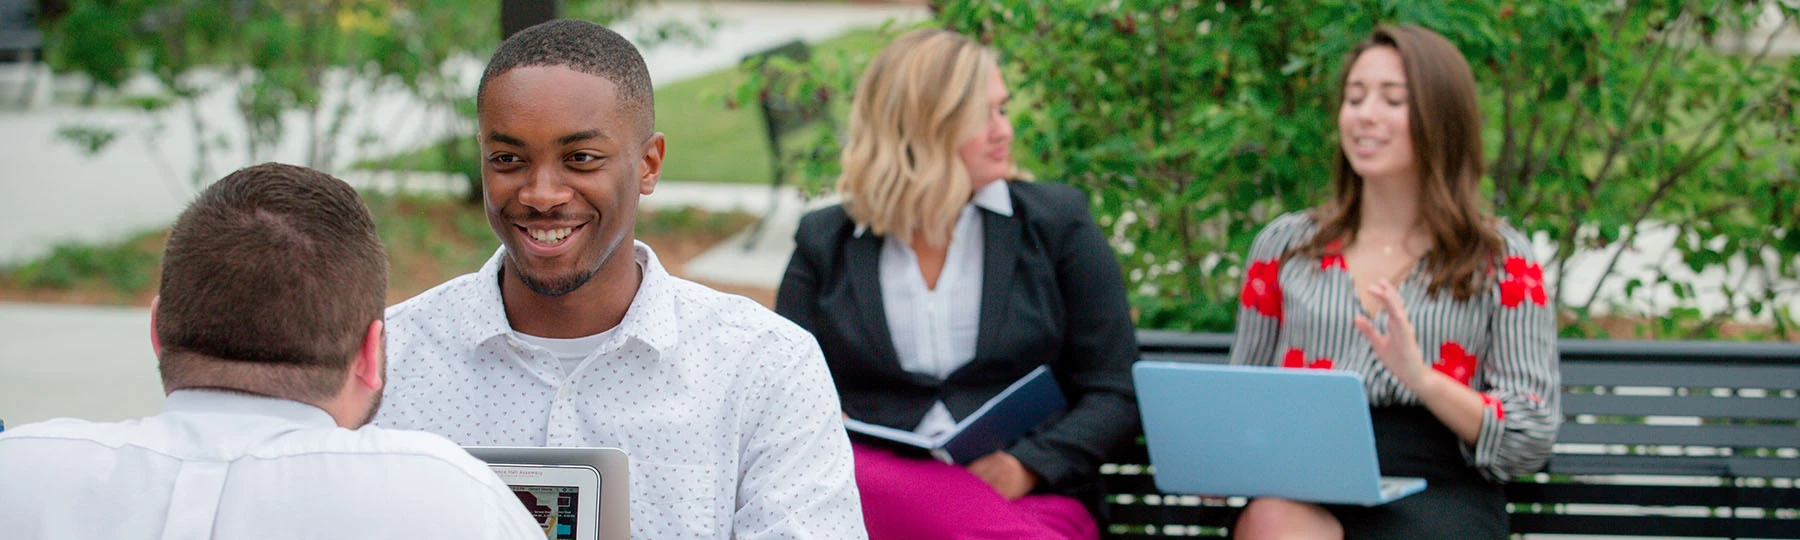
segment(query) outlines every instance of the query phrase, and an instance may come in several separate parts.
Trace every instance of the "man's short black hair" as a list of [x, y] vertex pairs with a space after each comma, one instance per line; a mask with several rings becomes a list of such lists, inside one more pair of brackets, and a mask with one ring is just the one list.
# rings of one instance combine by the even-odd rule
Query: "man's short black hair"
[[654, 103], [652, 83], [644, 60], [634, 45], [616, 32], [594, 23], [580, 20], [558, 19], [534, 25], [506, 39], [490, 59], [478, 86], [477, 107], [481, 107], [489, 81], [515, 68], [541, 66], [558, 66], [607, 79], [616, 85], [621, 112], [635, 118], [640, 137], [648, 137], [654, 130]]
[[372, 322], [383, 318], [387, 283], [387, 258], [370, 214], [355, 190], [341, 180], [309, 168], [271, 163], [242, 169], [209, 186], [179, 216], [167, 237], [154, 330], [163, 346], [159, 362], [166, 390], [197, 387], [230, 388], [308, 402], [331, 399], [339, 390]]

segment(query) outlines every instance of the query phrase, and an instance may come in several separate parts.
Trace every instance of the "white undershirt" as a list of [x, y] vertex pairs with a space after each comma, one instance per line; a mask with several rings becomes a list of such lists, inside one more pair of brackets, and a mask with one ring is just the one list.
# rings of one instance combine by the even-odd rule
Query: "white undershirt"
[[[947, 250], [945, 262], [934, 289], [926, 287], [916, 254], [905, 241], [891, 236], [885, 239], [879, 262], [879, 276], [888, 326], [901, 367], [908, 372], [932, 376], [942, 380], [974, 359], [976, 353], [983, 285], [984, 231], [978, 206], [1008, 217], [1012, 212], [1010, 192], [1005, 181], [995, 181], [976, 193], [958, 216]], [[934, 404], [914, 431], [929, 436], [952, 428], [957, 421], [939, 400]]]
[[[551, 338], [535, 336], [512, 330], [512, 334], [521, 341], [546, 350], [559, 361], [565, 379], [573, 375], [587, 359], [597, 356], [596, 353], [604, 348], [608, 350], [616, 348], [616, 344], [609, 343], [618, 333], [619, 325], [600, 333], [576, 338]], [[645, 271], [643, 262], [639, 260], [637, 264], [640, 275]]]
[[514, 331], [513, 334], [521, 341], [544, 349], [552, 354], [560, 363], [565, 377], [571, 376], [587, 359], [593, 357], [598, 350], [617, 334], [618, 326], [601, 333], [577, 338], [551, 338], [534, 336]]

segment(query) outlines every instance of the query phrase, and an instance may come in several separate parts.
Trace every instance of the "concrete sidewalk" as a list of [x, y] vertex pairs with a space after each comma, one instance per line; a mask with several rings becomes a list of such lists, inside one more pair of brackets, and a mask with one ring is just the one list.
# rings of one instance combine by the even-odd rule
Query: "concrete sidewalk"
[[155, 414], [160, 408], [163, 396], [154, 353], [150, 344], [150, 317], [144, 308], [124, 308], [11, 303], [0, 302], [0, 418], [10, 427], [57, 417], [75, 417], [101, 421], [114, 421]]

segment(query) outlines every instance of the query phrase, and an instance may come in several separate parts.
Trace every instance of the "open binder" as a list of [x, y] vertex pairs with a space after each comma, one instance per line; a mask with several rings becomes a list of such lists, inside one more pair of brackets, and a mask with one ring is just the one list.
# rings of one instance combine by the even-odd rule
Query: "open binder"
[[930, 437], [913, 432], [846, 418], [843, 423], [853, 436], [927, 453], [939, 461], [961, 465], [1005, 447], [1046, 420], [1064, 410], [1068, 403], [1048, 368], [1041, 365], [989, 400], [974, 412], [957, 422], [953, 428], [935, 437]]

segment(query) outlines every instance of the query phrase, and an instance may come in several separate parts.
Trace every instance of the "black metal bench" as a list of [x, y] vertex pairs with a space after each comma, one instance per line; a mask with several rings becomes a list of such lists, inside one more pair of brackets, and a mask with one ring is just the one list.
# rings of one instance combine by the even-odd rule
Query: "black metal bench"
[[[1564, 340], [1560, 342], [1565, 420], [1554, 455], [1544, 471], [1515, 479], [1506, 489], [1513, 533], [1704, 537], [1800, 538], [1800, 379], [1800, 344]], [[1109, 514], [1107, 538], [1225, 536], [1225, 523], [1242, 499], [1166, 495], [1157, 492], [1142, 444], [1127, 450], [1103, 468]], [[1141, 355], [1146, 360], [1225, 362], [1231, 339], [1230, 335], [1145, 331], [1139, 333]]]
[[37, 65], [42, 58], [43, 36], [36, 26], [35, 7], [27, 0], [0, 0], [0, 62], [14, 63], [30, 73], [23, 74], [16, 100], [18, 106], [29, 106], [40, 82], [36, 73]]
[[772, 172], [770, 203], [768, 209], [746, 237], [745, 250], [752, 249], [761, 236], [762, 228], [776, 212], [780, 199], [780, 188], [789, 175], [788, 165], [795, 159], [782, 145], [783, 137], [808, 125], [818, 122], [831, 123], [828, 97], [815, 94], [794, 94], [793, 81], [784, 73], [767, 65], [771, 59], [782, 58], [803, 64], [811, 58], [811, 48], [802, 40], [793, 40], [768, 49], [752, 53], [744, 57], [741, 63], [759, 70], [767, 80], [763, 91], [759, 94], [758, 102], [769, 146]]

